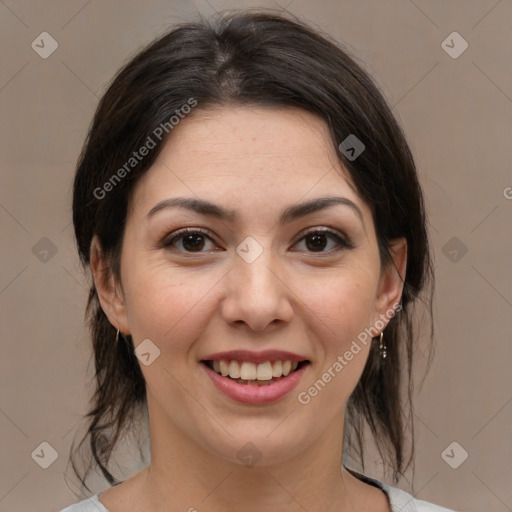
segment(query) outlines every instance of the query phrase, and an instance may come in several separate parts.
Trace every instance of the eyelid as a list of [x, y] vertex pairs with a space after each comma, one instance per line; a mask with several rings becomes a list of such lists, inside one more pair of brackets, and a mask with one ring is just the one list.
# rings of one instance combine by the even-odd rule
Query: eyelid
[[[299, 233], [295, 238], [292, 247], [296, 245], [310, 234], [321, 233], [329, 236], [334, 239], [338, 247], [327, 251], [304, 251], [309, 254], [314, 255], [329, 255], [347, 249], [353, 249], [355, 246], [347, 235], [332, 227], [324, 226], [322, 227], [309, 227]], [[203, 235], [217, 245], [216, 238], [210, 231], [203, 228], [189, 227], [179, 229], [164, 238], [161, 244], [161, 248], [167, 248], [171, 247], [174, 241], [185, 235], [190, 233]], [[182, 251], [178, 250], [175, 252], [183, 252], [191, 255], [211, 252], [211, 250], [207, 251]], [[292, 251], [295, 252], [303, 252], [301, 251]]]
[[[185, 235], [190, 234], [195, 234], [199, 233], [210, 239], [213, 242], [218, 245], [213, 234], [209, 231], [203, 228], [188, 227], [174, 231], [169, 235], [164, 237], [164, 238], [160, 244], [162, 248], [167, 248], [177, 239]], [[206, 250], [201, 252], [207, 252]]]
[[[308, 235], [314, 233], [322, 233], [330, 236], [335, 239], [338, 244], [343, 248], [348, 249], [354, 249], [355, 245], [351, 242], [349, 237], [335, 228], [327, 226], [317, 227], [308, 228], [298, 234], [293, 243], [293, 246], [298, 244], [301, 241]], [[332, 253], [343, 249], [337, 249], [329, 251], [321, 251], [317, 253], [311, 250], [310, 254], [332, 254]]]

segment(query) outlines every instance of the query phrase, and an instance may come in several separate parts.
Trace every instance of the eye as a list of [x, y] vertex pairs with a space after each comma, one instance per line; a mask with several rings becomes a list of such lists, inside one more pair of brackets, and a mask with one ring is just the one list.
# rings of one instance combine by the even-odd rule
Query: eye
[[[308, 232], [302, 237], [296, 245], [303, 243], [308, 252], [329, 253], [340, 251], [340, 250], [353, 248], [353, 245], [347, 241], [341, 236], [335, 232], [327, 229], [316, 229]], [[330, 238], [331, 243], [328, 242]]]
[[[210, 250], [214, 250], [215, 245], [210, 237], [207, 233], [201, 230], [187, 228], [189, 229], [183, 229], [175, 233], [169, 238], [164, 241], [162, 245], [166, 248], [172, 248], [179, 251], [190, 252], [204, 252]], [[208, 248], [208, 241], [212, 243], [212, 247]]]
[[[215, 250], [216, 246], [214, 242], [207, 232], [196, 228], [185, 228], [174, 233], [162, 243], [162, 247], [180, 252], [191, 253], [197, 253]], [[328, 229], [316, 229], [308, 232], [301, 237], [294, 247], [304, 244], [305, 249], [297, 249], [315, 253], [331, 253], [355, 247], [336, 232]]]

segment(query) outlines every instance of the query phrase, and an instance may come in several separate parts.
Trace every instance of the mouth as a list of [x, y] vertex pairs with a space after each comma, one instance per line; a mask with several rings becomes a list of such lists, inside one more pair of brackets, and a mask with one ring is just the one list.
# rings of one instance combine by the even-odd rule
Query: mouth
[[223, 359], [217, 359], [215, 360], [200, 360], [201, 363], [217, 374], [230, 380], [235, 383], [250, 386], [268, 386], [287, 378], [294, 373], [299, 371], [312, 362], [308, 360], [295, 361], [287, 360], [266, 361], [259, 363], [255, 363], [247, 361], [243, 361]]
[[[289, 353], [282, 353], [252, 355], [245, 353], [232, 351], [230, 355], [240, 359], [227, 359], [225, 354], [214, 359], [204, 359], [200, 361], [200, 365], [215, 388], [229, 399], [242, 404], [254, 406], [260, 406], [273, 404], [290, 395], [291, 391], [296, 388], [311, 364], [311, 361]], [[252, 358], [252, 361], [240, 360], [247, 359]], [[273, 360], [265, 360], [270, 357]]]

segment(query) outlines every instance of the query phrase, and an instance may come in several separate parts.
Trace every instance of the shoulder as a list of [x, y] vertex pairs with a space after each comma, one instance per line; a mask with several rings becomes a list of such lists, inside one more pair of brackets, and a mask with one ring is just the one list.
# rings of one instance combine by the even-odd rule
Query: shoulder
[[392, 512], [453, 512], [455, 511], [422, 500], [418, 500], [408, 493], [398, 488], [392, 487], [383, 483], [376, 481], [386, 493], [388, 495], [391, 505]]
[[390, 502], [391, 512], [456, 512], [454, 511], [422, 500], [418, 500], [408, 493], [398, 488], [389, 485], [345, 467], [351, 474], [362, 481], [379, 488], [386, 494]]
[[61, 512], [109, 512], [99, 500], [97, 494], [91, 497], [78, 503], [72, 505], [60, 511]]

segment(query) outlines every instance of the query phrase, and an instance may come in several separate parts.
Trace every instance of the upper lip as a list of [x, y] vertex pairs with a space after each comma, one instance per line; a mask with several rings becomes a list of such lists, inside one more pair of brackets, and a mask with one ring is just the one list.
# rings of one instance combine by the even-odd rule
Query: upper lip
[[263, 363], [267, 361], [285, 361], [287, 360], [300, 362], [308, 359], [307, 357], [287, 351], [277, 350], [268, 350], [257, 352], [245, 350], [234, 350], [230, 351], [219, 352], [208, 355], [201, 359], [202, 361], [221, 360], [221, 359], [251, 362], [256, 364], [259, 363]]

